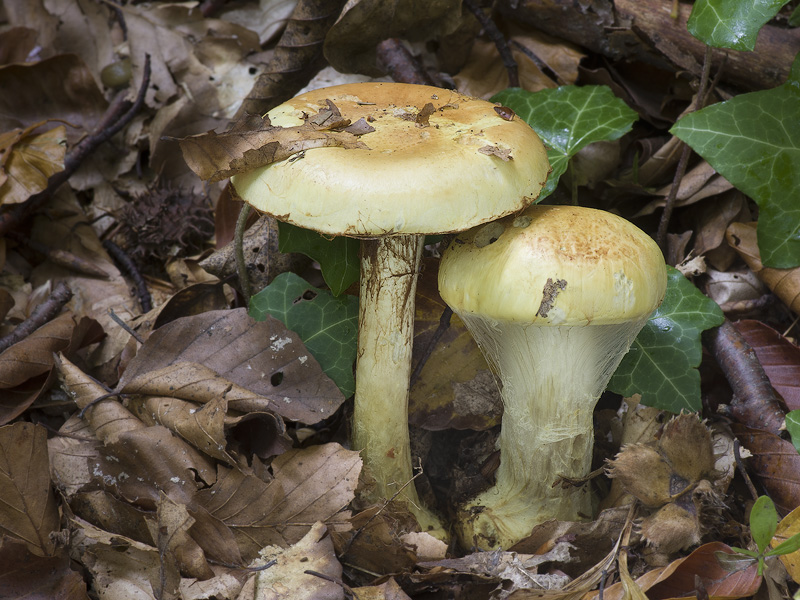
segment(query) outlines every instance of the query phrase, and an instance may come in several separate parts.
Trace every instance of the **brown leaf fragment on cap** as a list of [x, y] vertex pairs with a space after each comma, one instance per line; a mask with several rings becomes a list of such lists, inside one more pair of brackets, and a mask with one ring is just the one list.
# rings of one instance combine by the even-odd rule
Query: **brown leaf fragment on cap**
[[429, 127], [429, 117], [434, 113], [436, 109], [432, 103], [427, 103], [421, 110], [418, 114], [415, 119], [417, 126], [422, 127]]
[[350, 124], [350, 120], [342, 117], [341, 113], [337, 106], [329, 99], [325, 99], [327, 108], [321, 110], [315, 115], [308, 118], [307, 122], [320, 128], [331, 129], [340, 129], [346, 127]]
[[510, 149], [503, 149], [497, 146], [487, 145], [477, 149], [480, 153], [492, 156], [496, 156], [504, 161], [508, 161], [513, 159]]
[[321, 130], [310, 124], [294, 127], [278, 127], [268, 126], [261, 130], [218, 134], [212, 131], [200, 135], [179, 139], [182, 152], [188, 165], [199, 177], [212, 183], [240, 173], [283, 160], [297, 153], [313, 148], [337, 146], [349, 149], [367, 147], [350, 132]]
[[342, 131], [358, 136], [373, 132], [375, 131], [375, 128], [368, 124], [366, 120], [362, 117], [354, 123], [353, 123], [344, 129]]
[[543, 289], [543, 298], [535, 316], [547, 318], [549, 312], [552, 308], [556, 298], [560, 291], [566, 289], [567, 285], [567, 280], [558, 279], [554, 282], [552, 278], [548, 278]]
[[515, 113], [512, 109], [504, 106], [495, 106], [494, 109], [499, 116], [505, 120], [510, 121], [514, 119]]

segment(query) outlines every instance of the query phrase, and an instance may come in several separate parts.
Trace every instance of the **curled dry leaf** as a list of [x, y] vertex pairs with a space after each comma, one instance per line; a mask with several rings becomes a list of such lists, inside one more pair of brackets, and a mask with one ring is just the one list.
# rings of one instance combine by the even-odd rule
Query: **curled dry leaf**
[[[636, 583], [646, 595], [649, 600], [664, 600], [672, 598], [694, 597], [696, 590], [695, 578], [699, 577], [710, 597], [735, 599], [751, 596], [758, 590], [761, 584], [761, 577], [757, 575], [757, 566], [755, 562], [745, 569], [733, 573], [723, 568], [715, 556], [715, 552], [734, 553], [727, 545], [717, 542], [713, 542], [699, 547], [688, 556], [674, 561], [665, 567], [658, 568], [648, 572], [636, 579]], [[622, 600], [628, 597], [621, 582], [604, 589], [603, 600]], [[598, 596], [597, 592], [593, 592], [586, 600], [597, 600]]]
[[[258, 591], [258, 597], [273, 600], [344, 600], [344, 588], [336, 582], [342, 578], [342, 567], [335, 555], [332, 539], [323, 523], [315, 522], [303, 538], [290, 548], [283, 550], [278, 547], [266, 547], [260, 553], [260, 558], [254, 567], [275, 559], [276, 564], [268, 569], [258, 572], [255, 576], [255, 586]], [[312, 571], [322, 576], [308, 572]]]
[[735, 423], [731, 426], [734, 433], [741, 443], [752, 455], [747, 461], [748, 465], [761, 481], [780, 514], [787, 514], [800, 505], [800, 456], [792, 443], [766, 431], [754, 429]]
[[791, 342], [775, 330], [759, 321], [751, 320], [743, 320], [734, 323], [734, 327], [740, 332], [754, 351], [773, 387], [783, 398], [789, 410], [800, 409], [800, 348]]
[[756, 222], [749, 223], [731, 223], [726, 232], [727, 243], [733, 247], [756, 275], [795, 313], [800, 314], [800, 268], [787, 269], [765, 268], [762, 264], [757, 243]]
[[119, 392], [174, 397], [197, 402], [207, 402], [216, 396], [225, 395], [230, 410], [247, 411], [273, 411], [285, 418], [311, 424], [331, 416], [344, 400], [337, 387], [325, 374], [297, 336], [276, 319], [269, 317], [264, 321], [256, 322], [242, 309], [211, 311], [199, 315], [177, 319], [153, 332], [128, 366], [118, 386]]
[[42, 427], [24, 421], [0, 428], [0, 533], [25, 542], [29, 551], [39, 556], [52, 556], [55, 549], [49, 533], [59, 530], [59, 514], [50, 484], [47, 444], [47, 431]]
[[43, 124], [38, 123], [25, 130], [16, 130], [0, 135], [0, 205], [16, 204], [25, 201], [31, 196], [45, 189], [50, 176], [64, 169], [64, 159], [66, 152], [66, 129], [63, 124], [42, 133], [35, 134], [30, 132]]
[[[453, 314], [449, 327], [441, 337], [420, 373], [419, 378], [410, 390], [409, 407], [409, 421], [415, 426], [435, 431], [449, 428], [483, 430], [498, 424], [503, 410], [498, 385], [477, 345], [459, 318]], [[422, 354], [439, 325], [440, 316], [446, 307], [438, 292], [438, 260], [424, 258], [417, 290], [417, 299], [415, 311], [415, 332], [413, 353], [415, 361], [419, 361]]]
[[[247, 475], [236, 469], [220, 469], [217, 484], [196, 494], [198, 503], [231, 529], [245, 558], [254, 557], [263, 546], [271, 544], [283, 547], [295, 543], [307, 533], [310, 524], [316, 521], [331, 522], [353, 499], [362, 462], [357, 452], [346, 450], [337, 444], [332, 443], [286, 452], [271, 463], [275, 479], [268, 483], [252, 475]], [[344, 515], [338, 520], [345, 521], [348, 517]]]
[[272, 126], [267, 119], [254, 131], [235, 131], [219, 134], [213, 131], [179, 140], [187, 164], [199, 177], [212, 183], [263, 166], [286, 159], [291, 156], [313, 148], [337, 146], [349, 149], [367, 147], [364, 143], [359, 141], [356, 134], [346, 131], [334, 131], [309, 122], [300, 126], [292, 127], [284, 127]]
[[70, 568], [71, 562], [67, 552], [62, 550], [52, 557], [42, 557], [31, 552], [23, 541], [4, 535], [0, 540], [0, 563], [2, 567], [2, 575], [0, 579], [0, 598], [42, 598], [80, 600], [89, 600], [85, 583], [80, 573]]

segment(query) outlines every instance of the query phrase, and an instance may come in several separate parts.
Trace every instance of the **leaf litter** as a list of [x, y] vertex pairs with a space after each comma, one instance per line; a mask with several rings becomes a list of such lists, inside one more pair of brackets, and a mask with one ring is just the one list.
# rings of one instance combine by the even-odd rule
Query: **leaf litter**
[[[368, 144], [369, 124], [342, 122], [330, 104], [297, 128], [273, 128], [259, 117], [245, 119], [242, 129], [192, 137], [227, 125], [264, 64], [247, 60], [274, 31], [275, 7], [234, 19], [238, 6], [209, 17], [190, 5], [123, 5], [117, 17], [106, 3], [55, 1], [31, 4], [23, 15], [17, 2], [4, 2], [5, 18], [21, 26], [0, 32], [0, 87], [17, 91], [0, 96], [0, 198], [5, 209], [46, 188], [48, 175], [59, 172], [77, 142], [91, 134], [113, 102], [133, 95], [143, 76], [144, 53], [151, 53], [153, 70], [142, 113], [74, 175], [37, 219], [3, 244], [0, 303], [4, 334], [28, 317], [57, 281], [67, 281], [75, 295], [64, 313], [0, 354], [2, 383], [0, 445], [5, 504], [18, 510], [1, 518], [0, 563], [25, 575], [0, 582], [0, 596], [21, 597], [34, 587], [45, 597], [88, 598], [82, 574], [92, 581], [92, 597], [222, 598], [257, 597], [407, 598], [440, 592], [460, 597], [587, 598], [610, 573], [622, 581], [604, 589], [604, 597], [746, 596], [754, 594], [762, 582], [751, 570], [721, 571], [714, 553], [731, 551], [717, 539], [746, 544], [745, 503], [728, 491], [725, 508], [715, 502], [732, 478], [731, 437], [714, 423], [713, 434], [694, 416], [670, 422], [660, 411], [647, 411], [635, 433], [631, 409], [623, 419], [606, 408], [607, 436], [596, 447], [606, 458], [619, 451], [610, 498], [638, 492], [635, 521], [624, 501], [586, 523], [545, 523], [509, 551], [459, 553], [416, 529], [411, 515], [390, 505], [364, 505], [360, 493], [371, 484], [357, 454], [346, 448], [345, 397], [297, 336], [273, 318], [256, 323], [234, 305], [228, 272], [216, 279], [196, 267], [209, 249], [165, 244], [157, 260], [142, 251], [136, 260], [152, 263], [146, 279], [157, 309], [143, 315], [121, 270], [102, 249], [127, 203], [159, 180], [218, 198], [222, 186], [201, 184], [180, 159], [175, 138], [189, 148], [195, 170], [220, 179], [232, 173], [320, 146]], [[589, 72], [584, 49], [525, 27], [512, 9], [502, 9], [526, 90], [552, 88], [565, 83], [606, 83], [661, 132], [646, 131], [634, 157], [626, 140], [602, 151], [612, 164], [590, 179], [578, 171], [580, 155], [573, 158], [563, 180], [643, 220], [663, 203], [680, 149], [662, 131], [676, 116], [689, 88], [666, 71], [649, 70], [646, 77], [619, 63]], [[761, 267], [751, 205], [704, 161], [694, 161], [678, 191], [678, 208], [687, 217], [674, 224], [668, 255], [699, 266], [684, 271], [703, 289], [712, 290], [722, 277], [752, 293], [722, 303], [767, 320], [779, 331], [766, 333], [760, 324], [746, 331], [776, 388], [794, 403], [791, 370], [798, 363], [785, 318], [763, 317], [764, 288], [735, 280], [734, 273], [757, 274], [785, 305], [797, 310], [792, 278], [797, 270]], [[468, 486], [440, 484], [469, 472], [485, 486], [492, 478], [496, 385], [473, 343], [456, 324], [424, 367], [412, 395], [412, 421], [429, 483], [426, 494], [446, 510]], [[402, 14], [391, 33], [426, 38], [426, 58], [446, 65], [460, 88], [487, 97], [503, 89], [506, 70], [489, 39], [475, 39], [479, 27], [469, 14], [457, 15], [450, 1], [432, 4], [426, 23], [402, 2], [391, 3]], [[753, 456], [745, 459], [783, 512], [798, 505], [796, 451], [780, 436], [735, 424], [732, 430]], [[370, 1], [350, 3], [327, 44], [332, 60], [365, 65], [388, 24], [374, 19], [363, 29]], [[133, 69], [119, 98], [99, 85], [103, 68], [129, 59]], [[421, 349], [437, 325], [438, 296], [429, 284], [429, 304], [418, 316]], [[77, 258], [64, 263], [26, 243], [25, 236]], [[780, 525], [776, 543], [795, 532], [797, 517], [790, 512]], [[575, 579], [559, 591], [528, 587], [569, 576]], [[624, 465], [667, 464], [626, 478]], [[797, 582], [797, 557], [788, 554], [780, 559]], [[669, 59], [680, 58], [663, 38], [656, 44]], [[99, 269], [95, 275], [73, 268], [80, 260]], [[112, 313], [142, 339], [137, 341], [113, 319]], [[262, 571], [247, 570], [274, 558], [278, 562]], [[233, 227], [218, 216], [217, 232]], [[502, 148], [484, 149], [504, 161]], [[620, 545], [641, 551], [620, 556]], [[700, 366], [704, 384], [715, 377]], [[53, 387], [57, 374], [66, 392]]]

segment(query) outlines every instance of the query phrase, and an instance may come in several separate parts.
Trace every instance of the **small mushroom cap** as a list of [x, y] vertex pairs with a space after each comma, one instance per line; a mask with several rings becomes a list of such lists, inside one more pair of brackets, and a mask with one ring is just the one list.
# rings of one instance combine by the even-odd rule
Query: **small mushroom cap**
[[415, 234], [456, 232], [519, 211], [537, 198], [550, 169], [545, 150], [536, 133], [519, 116], [510, 120], [496, 112], [494, 104], [449, 90], [427, 86], [371, 82], [336, 86], [303, 93], [267, 113], [273, 125], [299, 126], [325, 108], [329, 99], [352, 124], [363, 118], [375, 130], [358, 138], [367, 148], [346, 149], [339, 147], [313, 148], [291, 158], [231, 178], [237, 193], [255, 208], [285, 221], [326, 234], [371, 237], [403, 233]]
[[567, 325], [614, 324], [647, 317], [659, 306], [665, 293], [667, 279], [664, 259], [660, 250], [651, 238], [627, 220], [605, 211], [572, 206], [531, 206], [521, 214], [471, 229], [455, 238], [443, 255], [439, 273], [439, 287], [442, 298], [456, 313], [469, 313], [500, 321], [519, 321], [542, 325]]

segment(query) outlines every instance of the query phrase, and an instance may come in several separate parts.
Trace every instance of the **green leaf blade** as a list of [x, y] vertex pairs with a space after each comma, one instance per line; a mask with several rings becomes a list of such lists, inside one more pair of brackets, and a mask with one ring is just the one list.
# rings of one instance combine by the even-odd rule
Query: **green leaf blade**
[[800, 454], [800, 410], [794, 410], [786, 413], [785, 422], [786, 428], [790, 435], [792, 443]]
[[291, 224], [279, 221], [279, 250], [286, 253], [291, 252], [301, 253], [318, 262], [324, 279], [334, 295], [338, 296], [342, 293], [353, 283], [359, 279], [359, 240], [342, 236], [338, 237], [327, 238], [316, 232], [295, 226]]
[[720, 325], [725, 318], [718, 305], [705, 296], [678, 271], [672, 267], [667, 267], [668, 281], [666, 294], [661, 306], [657, 309], [639, 334], [609, 383], [608, 389], [623, 395], [642, 394], [642, 404], [677, 413], [682, 410], [699, 411], [701, 407], [699, 365], [702, 354], [700, 336], [702, 331]]
[[762, 26], [772, 19], [789, 0], [697, 0], [694, 4], [687, 26], [690, 33], [708, 45], [713, 47], [747, 51], [754, 51], [758, 33]]
[[531, 93], [516, 87], [503, 90], [492, 98], [492, 102], [499, 102], [511, 109], [534, 129], [547, 147], [549, 160], [553, 169], [537, 201], [543, 199], [554, 191], [562, 174], [566, 171], [571, 157], [588, 144], [599, 141], [611, 141], [619, 138], [630, 130], [638, 115], [620, 99], [606, 86], [564, 86]]
[[777, 529], [778, 517], [774, 504], [768, 496], [760, 496], [756, 501], [753, 506], [750, 513], [750, 523], [751, 535], [759, 550], [762, 554], [767, 549]]
[[783, 85], [771, 90], [742, 94], [726, 101], [687, 115], [674, 125], [671, 132], [685, 142], [710, 163], [713, 168], [756, 202], [760, 209], [757, 233], [762, 264], [776, 268], [790, 268], [800, 265], [800, 54], [795, 59], [789, 80]]
[[296, 274], [288, 272], [278, 276], [263, 290], [251, 298], [249, 313], [255, 320], [264, 320], [266, 313], [278, 319], [288, 328], [298, 334], [309, 351], [319, 363], [324, 372], [334, 381], [346, 397], [352, 396], [355, 389], [353, 366], [356, 356], [358, 317], [358, 300], [354, 296], [346, 295], [335, 297], [326, 291], [315, 288]]
[[776, 547], [765, 554], [765, 556], [779, 556], [793, 553], [800, 549], [800, 532], [787, 539]]

